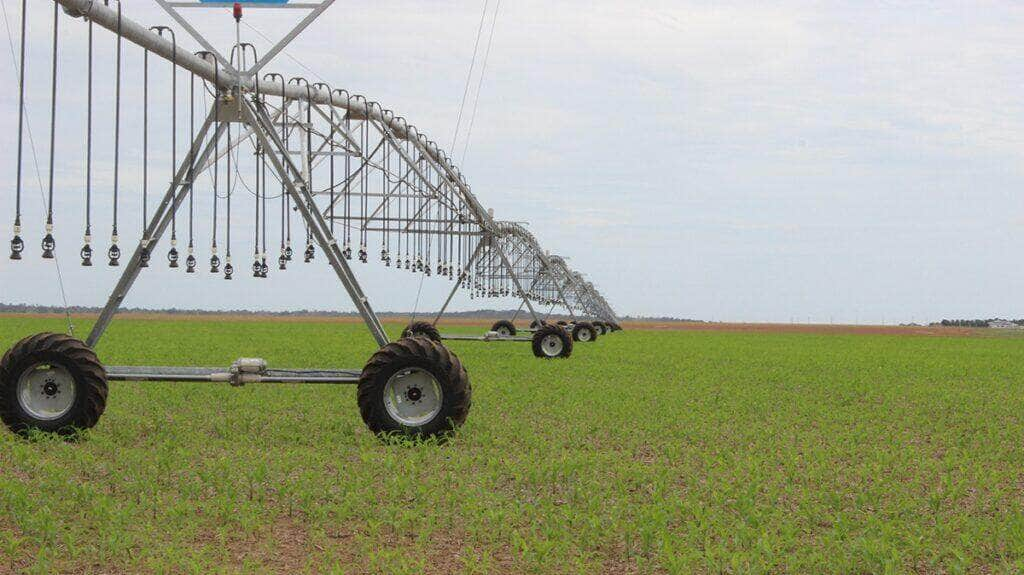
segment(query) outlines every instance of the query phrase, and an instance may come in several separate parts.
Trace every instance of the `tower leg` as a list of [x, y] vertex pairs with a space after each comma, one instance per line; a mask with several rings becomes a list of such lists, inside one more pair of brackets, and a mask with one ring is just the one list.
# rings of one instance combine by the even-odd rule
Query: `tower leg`
[[284, 184], [296, 207], [309, 226], [312, 235], [326, 255], [330, 264], [341, 281], [378, 345], [382, 347], [390, 343], [386, 332], [342, 254], [332, 233], [322, 214], [315, 208], [314, 199], [306, 185], [296, 186], [295, 181], [304, 182], [301, 169], [294, 164], [277, 132], [273, 123], [264, 110], [255, 106], [246, 99], [238, 98], [239, 110], [243, 121], [249, 124], [253, 129], [253, 133], [263, 149], [269, 152], [268, 156], [274, 169]]
[[[189, 191], [189, 187], [182, 184], [189, 175], [190, 168], [197, 164], [202, 164], [211, 153], [215, 142], [219, 140], [226, 128], [226, 124], [219, 124], [213, 137], [193, 163], [192, 158], [187, 156], [180, 165], [164, 197], [147, 225], [143, 238], [138, 245], [86, 340], [87, 347], [95, 347], [138, 277], [141, 267], [143, 249], [151, 252], [171, 221], [172, 217]], [[211, 110], [192, 144], [191, 151], [201, 146], [206, 136], [216, 119], [216, 105]]]

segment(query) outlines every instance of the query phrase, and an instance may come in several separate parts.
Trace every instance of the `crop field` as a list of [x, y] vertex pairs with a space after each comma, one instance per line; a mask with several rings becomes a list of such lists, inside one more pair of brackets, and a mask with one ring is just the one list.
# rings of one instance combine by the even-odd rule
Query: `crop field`
[[[99, 424], [75, 444], [44, 436], [26, 440], [0, 432], [0, 572], [24, 573], [613, 573], [1021, 573], [1024, 564], [1024, 339], [1010, 337], [633, 330], [577, 345], [570, 360], [533, 359], [526, 344], [449, 342], [469, 370], [474, 392], [470, 419], [448, 444], [382, 444], [364, 428], [356, 406], [354, 386], [112, 383], [107, 411]], [[106, 364], [226, 366], [239, 356], [262, 356], [274, 367], [362, 367], [375, 348], [363, 325], [337, 322], [122, 319], [116, 321], [97, 352]], [[42, 330], [64, 331], [61, 319], [0, 316], [0, 348]], [[84, 337], [89, 321], [78, 320], [77, 333]]]

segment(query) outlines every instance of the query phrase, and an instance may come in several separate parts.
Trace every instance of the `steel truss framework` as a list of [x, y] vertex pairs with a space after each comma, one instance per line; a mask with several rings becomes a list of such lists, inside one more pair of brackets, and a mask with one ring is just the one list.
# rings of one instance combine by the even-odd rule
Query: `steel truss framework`
[[[117, 34], [113, 226], [109, 266], [120, 266], [116, 213], [123, 39], [143, 48], [143, 234], [85, 343], [62, 334], [40, 333], [19, 341], [0, 359], [0, 397], [17, 397], [17, 404], [5, 403], [3, 423], [18, 433], [37, 429], [69, 434], [96, 424], [106, 405], [108, 380], [220, 381], [238, 385], [255, 382], [357, 384], [361, 417], [374, 434], [446, 435], [466, 420], [472, 399], [469, 380], [457, 357], [439, 342], [413, 336], [391, 343], [348, 262], [378, 260], [392, 269], [447, 278], [454, 286], [438, 317], [445, 311], [457, 289], [469, 290], [475, 297], [519, 297], [539, 328], [532, 339], [536, 356], [567, 357], [573, 345], [567, 331], [544, 323], [537, 306], [564, 306], [572, 318], [598, 318], [615, 327], [618, 319], [596, 289], [560, 257], [550, 256], [521, 224], [495, 220], [482, 206], [446, 154], [416, 128], [377, 103], [328, 86], [272, 73], [260, 75], [261, 68], [334, 0], [300, 4], [311, 12], [262, 59], [240, 37], [241, 10], [235, 3], [236, 43], [225, 58], [179, 14], [178, 9], [203, 5], [192, 0], [154, 0], [207, 50], [194, 54], [181, 50], [173, 30], [160, 26], [147, 29], [106, 4], [93, 0], [53, 0], [53, 59], [51, 97], [50, 195], [42, 257], [53, 256], [53, 174], [58, 75], [59, 9], [89, 22], [87, 191], [91, 182], [93, 24]], [[217, 229], [218, 167], [223, 159], [227, 166], [225, 279], [232, 279], [231, 231], [232, 158], [238, 180], [238, 151], [251, 144], [256, 168], [253, 277], [267, 277], [268, 174], [280, 188], [279, 267], [285, 270], [292, 257], [291, 217], [297, 211], [305, 232], [304, 260], [311, 261], [318, 252], [329, 262], [380, 348], [361, 370], [271, 369], [259, 358], [241, 358], [228, 368], [103, 366], [93, 351], [169, 227], [168, 265], [178, 267], [176, 229], [179, 209], [188, 205], [188, 243], [185, 273], [195, 273], [193, 210], [198, 177], [213, 171], [213, 230]], [[151, 54], [172, 63], [171, 155], [174, 166], [165, 192], [151, 215], [147, 213], [148, 69]], [[177, 81], [179, 68], [192, 73], [189, 125], [191, 140], [184, 157], [177, 156]], [[19, 135], [17, 197], [12, 259], [20, 259], [22, 131]], [[197, 77], [214, 98], [197, 130], [194, 85]], [[88, 192], [82, 265], [92, 266]], [[219, 272], [216, 231], [211, 242], [211, 272]], [[25, 95], [23, 49], [19, 98]], [[19, 126], [25, 109], [19, 104]], [[586, 326], [578, 324], [572, 337]]]
[[[444, 312], [458, 289], [466, 289], [475, 297], [519, 297], [536, 323], [546, 319], [536, 306], [564, 307], [574, 320], [579, 316], [616, 324], [619, 320], [595, 287], [558, 257], [547, 255], [533, 235], [520, 224], [495, 220], [476, 198], [466, 180], [441, 148], [401, 117], [362, 96], [278, 74], [255, 74], [268, 61], [255, 59], [251, 69], [233, 68], [234, 58], [225, 58], [211, 50], [195, 54], [182, 51], [171, 41], [93, 0], [55, 0], [72, 16], [82, 16], [205, 80], [216, 92], [214, 105], [153, 217], [87, 343], [95, 346], [138, 275], [143, 254], [152, 251], [199, 176], [245, 143], [252, 143], [269, 164], [290, 210], [298, 211], [307, 224], [306, 252], [311, 255], [314, 243], [324, 253], [380, 346], [388, 342], [387, 335], [347, 263], [352, 259], [378, 260], [388, 267], [449, 278], [455, 284], [440, 313]], [[292, 252], [291, 237], [282, 236], [278, 256], [282, 268]], [[223, 144], [225, 127], [239, 123], [239, 136]], [[264, 236], [264, 264], [267, 256]]]

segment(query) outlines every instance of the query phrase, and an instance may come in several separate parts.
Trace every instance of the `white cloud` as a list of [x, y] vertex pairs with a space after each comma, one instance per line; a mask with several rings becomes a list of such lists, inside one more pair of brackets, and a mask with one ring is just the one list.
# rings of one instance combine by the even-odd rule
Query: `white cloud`
[[[544, 246], [568, 257], [606, 291], [610, 301], [624, 312], [754, 320], [787, 320], [793, 315], [838, 320], [981, 315], [1022, 315], [1017, 288], [1024, 280], [1011, 248], [1022, 223], [1024, 105], [1021, 88], [1024, 8], [1011, 2], [888, 3], [600, 2], [547, 3], [535, 0], [503, 3], [465, 170], [480, 200], [501, 218], [527, 221]], [[354, 6], [339, 2], [288, 50], [329, 83], [379, 100], [449, 147], [482, 2], [422, 2], [407, 0]], [[58, 192], [73, 209], [59, 216], [59, 244], [70, 262], [79, 244], [82, 197], [82, 25], [67, 21], [57, 171]], [[228, 288], [142, 294], [131, 305], [198, 304], [258, 307], [277, 294], [312, 290], [300, 307], [347, 306], [329, 274], [321, 269], [303, 277], [296, 274], [250, 289]], [[41, 8], [32, 23], [29, 109], [45, 179], [49, 17]], [[138, 229], [139, 144], [137, 84], [127, 88], [123, 186], [125, 229]], [[7, 261], [0, 265], [0, 299], [54, 302], [51, 271], [39, 261], [24, 262], [16, 278]], [[379, 309], [409, 308], [416, 282], [394, 289], [394, 273], [369, 266], [360, 270]], [[108, 133], [96, 139], [97, 227], [109, 227], [111, 141]], [[99, 303], [109, 271], [68, 269], [78, 303]], [[2, 146], [13, 150], [16, 93], [0, 93]], [[124, 2], [130, 15], [149, 25], [168, 22], [149, 2]], [[253, 10], [245, 18], [271, 37], [284, 31], [285, 25]], [[27, 204], [31, 247], [37, 240], [41, 208], [33, 186]], [[157, 164], [151, 186], [166, 178], [167, 144], [157, 141], [150, 152]], [[229, 41], [233, 30], [228, 15], [207, 22], [221, 43]], [[271, 67], [288, 75], [312, 75], [283, 56]], [[425, 297], [442, 298], [446, 284], [427, 281]], [[98, 126], [111, 123], [108, 97], [97, 110]], [[13, 81], [10, 57], [0, 55], [0, 77]], [[101, 61], [102, 92], [108, 96], [111, 64]], [[13, 157], [0, 166], [0, 177], [13, 182]], [[988, 273], [1002, 278], [979, 287], [977, 278]], [[4, 0], [9, 13], [17, 15], [17, 2]], [[128, 52], [129, 66], [137, 66], [139, 54]], [[268, 45], [243, 28], [246, 39]]]

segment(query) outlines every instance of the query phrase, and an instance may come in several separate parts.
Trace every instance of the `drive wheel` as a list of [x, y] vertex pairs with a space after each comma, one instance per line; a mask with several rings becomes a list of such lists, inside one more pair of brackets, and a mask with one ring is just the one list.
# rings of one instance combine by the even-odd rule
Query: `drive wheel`
[[534, 355], [539, 358], [550, 359], [559, 357], [566, 358], [571, 355], [573, 342], [571, 337], [562, 327], [554, 325], [544, 325], [534, 333], [532, 340], [532, 347]]
[[598, 337], [598, 332], [595, 326], [588, 322], [581, 322], [575, 324], [572, 331], [572, 340], [580, 342], [587, 342], [596, 341]]
[[13, 431], [24, 435], [34, 429], [72, 437], [78, 430], [91, 428], [97, 423], [105, 408], [108, 391], [105, 370], [93, 351], [82, 342], [69, 336], [52, 333], [42, 333], [23, 339], [14, 345], [0, 360], [0, 419]]
[[358, 386], [358, 403], [363, 420], [371, 431], [382, 436], [398, 434], [415, 437], [428, 437], [448, 434], [465, 422], [471, 405], [471, 388], [469, 379], [457, 356], [441, 344], [421, 337], [405, 338], [388, 344], [376, 352], [364, 368]]
[[441, 337], [437, 328], [429, 322], [421, 321], [409, 324], [402, 333], [402, 338], [413, 337], [424, 337], [436, 342], [441, 342]]
[[533, 320], [529, 325], [529, 329], [534, 330], [539, 329], [542, 324], [543, 326], [543, 323], [536, 320]]
[[516, 335], [517, 331], [513, 323], [507, 320], [499, 320], [492, 325], [491, 330], [492, 331], [496, 332], [503, 337], [512, 337]]
[[604, 322], [596, 321], [591, 323], [599, 335], [604, 335], [608, 333], [608, 328]]

